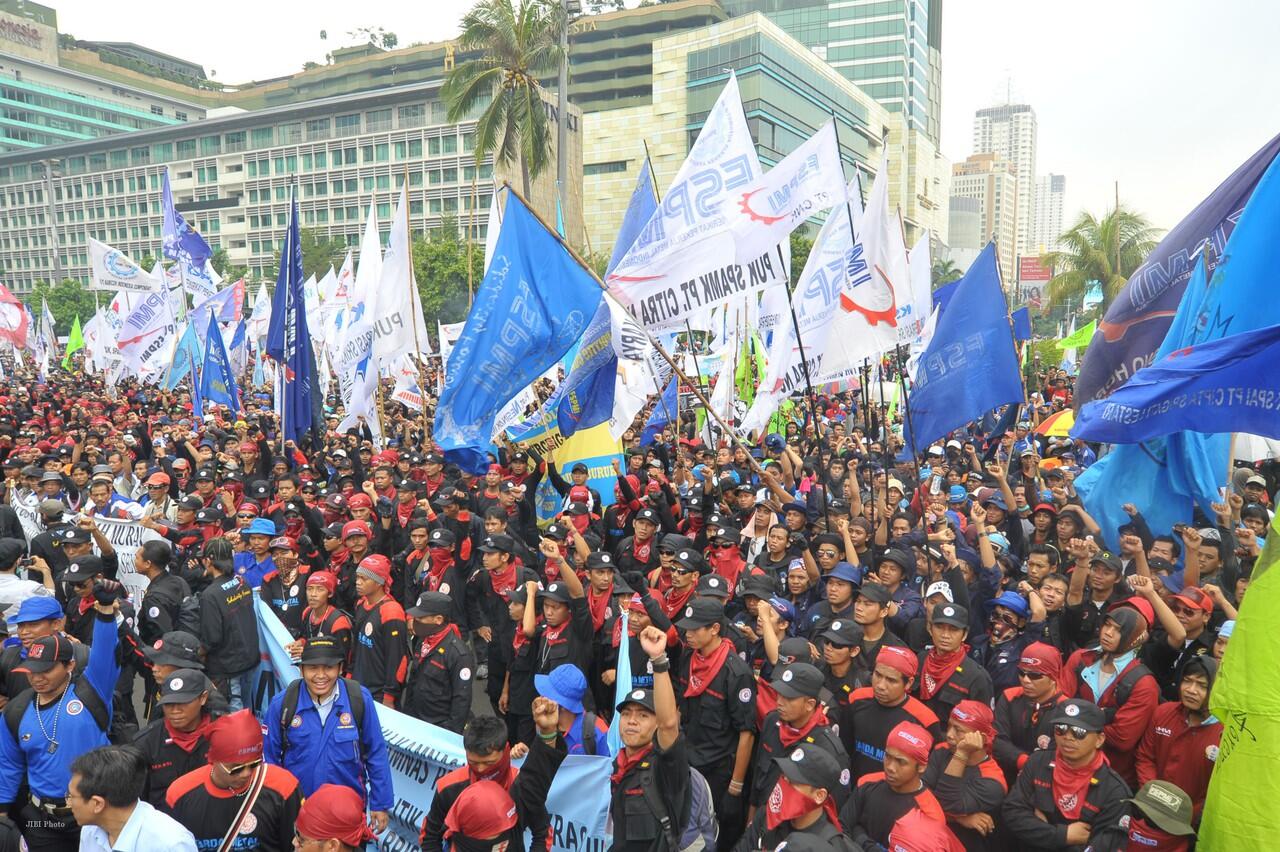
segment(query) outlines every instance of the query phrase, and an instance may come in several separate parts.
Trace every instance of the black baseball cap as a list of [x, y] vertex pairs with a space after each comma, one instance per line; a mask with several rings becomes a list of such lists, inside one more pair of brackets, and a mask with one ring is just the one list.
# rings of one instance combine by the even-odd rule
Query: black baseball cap
[[1123, 576], [1124, 571], [1120, 558], [1109, 552], [1105, 551], [1093, 557], [1090, 561], [1090, 565], [1095, 564], [1102, 564], [1112, 571], [1118, 576]]
[[723, 603], [713, 598], [694, 598], [684, 609], [680, 618], [674, 626], [685, 630], [706, 627], [713, 624], [721, 623], [724, 617], [724, 608]]
[[933, 624], [946, 624], [965, 629], [969, 628], [969, 615], [966, 608], [945, 601], [934, 605], [931, 614]]
[[74, 650], [70, 639], [58, 632], [34, 641], [28, 651], [27, 656], [13, 671], [17, 673], [42, 674], [52, 670], [57, 662], [70, 662], [74, 656]]
[[833, 791], [841, 785], [842, 768], [834, 756], [814, 743], [800, 741], [785, 754], [774, 758], [784, 776], [793, 782]]
[[729, 597], [730, 591], [727, 581], [718, 574], [711, 573], [700, 577], [696, 590], [697, 596], [717, 598], [724, 600]]
[[660, 524], [659, 516], [654, 509], [646, 507], [640, 510], [635, 516], [633, 522], [642, 520], [653, 524], [656, 526]]
[[840, 647], [860, 647], [863, 637], [862, 627], [850, 618], [834, 620], [827, 629], [822, 632], [821, 637], [829, 644]]
[[429, 546], [443, 548], [452, 548], [456, 543], [456, 538], [454, 533], [450, 530], [442, 528], [438, 528], [430, 531], [429, 538]]
[[916, 560], [912, 555], [906, 551], [899, 548], [889, 548], [878, 559], [876, 563], [891, 562], [901, 567], [905, 574], [909, 575], [916, 569]]
[[817, 698], [822, 690], [825, 681], [821, 671], [809, 663], [797, 662], [785, 667], [769, 684], [778, 694], [788, 698], [804, 697]]
[[510, 535], [498, 533], [485, 538], [482, 542], [480, 548], [480, 552], [490, 553], [499, 552], [511, 554], [514, 549], [514, 542]]
[[62, 580], [71, 583], [81, 583], [105, 572], [104, 564], [101, 558], [92, 554], [85, 554], [70, 562], [66, 571], [63, 575]]
[[568, 587], [564, 584], [559, 582], [554, 582], [549, 584], [542, 590], [541, 595], [544, 600], [549, 600], [567, 604], [570, 602], [571, 598]]
[[72, 544], [85, 544], [89, 542], [91, 537], [89, 531], [78, 527], [69, 526], [57, 531], [56, 536], [57, 540], [63, 545]]
[[300, 665], [314, 664], [319, 665], [336, 665], [345, 662], [346, 654], [341, 642], [334, 637], [321, 635], [307, 640], [303, 648], [299, 662]]
[[762, 600], [767, 600], [776, 594], [775, 581], [766, 574], [750, 574], [742, 582], [742, 595], [756, 597]]
[[869, 582], [861, 585], [858, 590], [859, 595], [882, 605], [887, 604], [892, 600], [892, 596], [888, 588], [878, 583]]
[[186, 704], [196, 700], [211, 687], [210, 681], [202, 671], [189, 668], [183, 668], [175, 671], [160, 683], [160, 696], [157, 702], [162, 705], [173, 704]]
[[562, 524], [554, 523], [550, 523], [542, 533], [542, 537], [551, 539], [558, 542], [562, 542], [568, 539], [569, 533], [568, 529]]
[[440, 592], [424, 591], [419, 596], [415, 605], [406, 610], [406, 615], [416, 618], [439, 615], [448, 616], [452, 610], [453, 600], [449, 595]]
[[165, 633], [150, 647], [142, 649], [147, 658], [154, 664], [169, 665], [187, 669], [204, 669], [204, 664], [199, 655], [200, 643], [197, 637], [184, 631], [171, 631]]
[[1105, 713], [1095, 703], [1082, 699], [1071, 699], [1058, 704], [1049, 724], [1065, 724], [1082, 728], [1088, 731], [1097, 733], [1104, 730], [1106, 723]]
[[592, 570], [614, 570], [616, 566], [612, 555], [604, 552], [592, 552], [588, 556], [585, 562], [585, 569], [589, 571]]
[[616, 705], [616, 710], [621, 711], [626, 705], [633, 704], [642, 707], [651, 712], [656, 712], [654, 696], [652, 689], [646, 688], [633, 689], [623, 700]]

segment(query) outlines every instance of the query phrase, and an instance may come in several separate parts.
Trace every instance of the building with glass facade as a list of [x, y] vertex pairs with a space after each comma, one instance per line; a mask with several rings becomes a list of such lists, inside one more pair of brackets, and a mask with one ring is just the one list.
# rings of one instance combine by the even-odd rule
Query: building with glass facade
[[[0, 155], [0, 280], [17, 292], [29, 291], [37, 281], [66, 277], [89, 281], [88, 236], [107, 242], [138, 260], [159, 254], [161, 231], [161, 173], [167, 167], [177, 208], [215, 245], [225, 249], [232, 264], [248, 267], [254, 280], [275, 279], [277, 253], [288, 219], [291, 190], [296, 187], [303, 227], [356, 247], [372, 201], [385, 239], [398, 190], [408, 178], [411, 230], [433, 229], [450, 217], [482, 240], [493, 186], [509, 176], [488, 157], [477, 167], [473, 147], [474, 120], [448, 123], [437, 80], [248, 112], [241, 111], [193, 122]], [[553, 169], [534, 182], [532, 203], [545, 214], [555, 209]], [[581, 170], [580, 114], [572, 108], [569, 134], [571, 174]], [[564, 214], [568, 233], [581, 233], [581, 196], [567, 193]], [[518, 167], [512, 182], [519, 187]]]
[[942, 0], [722, 0], [725, 9], [733, 16], [761, 12], [891, 112], [905, 114], [908, 130], [923, 133], [935, 148], [940, 138]]
[[665, 187], [675, 175], [732, 69], [737, 73], [745, 113], [762, 164], [770, 168], [835, 115], [846, 174], [851, 177], [856, 167], [864, 173], [864, 191], [868, 190], [887, 142], [890, 150], [891, 202], [902, 209], [910, 241], [926, 228], [945, 241], [950, 167], [923, 139], [908, 138], [901, 115], [892, 114], [762, 14], [747, 15], [673, 33], [666, 26], [677, 16], [687, 20], [698, 10], [717, 7], [713, 0], [685, 1], [596, 16], [591, 23], [597, 33], [609, 33], [614, 26], [640, 27], [650, 17], [665, 34], [652, 38], [650, 60], [644, 70], [649, 83], [647, 93], [633, 92], [616, 103], [596, 99], [603, 108], [584, 114], [583, 204], [593, 212], [586, 225], [592, 250], [610, 252], [647, 146], [659, 187]]

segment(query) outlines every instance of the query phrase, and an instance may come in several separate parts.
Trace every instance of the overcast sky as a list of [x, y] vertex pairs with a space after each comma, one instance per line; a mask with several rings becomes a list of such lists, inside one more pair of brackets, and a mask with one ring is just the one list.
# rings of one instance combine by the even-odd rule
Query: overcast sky
[[[1280, 4], [1245, 0], [1078, 0], [1069, 4], [1021, 0], [946, 0], [943, 36], [943, 153], [956, 162], [971, 154], [973, 111], [1005, 101], [1011, 86], [1014, 100], [1032, 104], [1039, 122], [1038, 172], [1067, 176], [1067, 220], [1084, 208], [1100, 213], [1113, 203], [1115, 180], [1123, 203], [1138, 208], [1160, 227], [1170, 228], [1243, 160], [1280, 130]], [[347, 32], [369, 25], [397, 33], [401, 45], [450, 38], [471, 0], [427, 0], [415, 4], [382, 0], [313, 0], [305, 4], [221, 0], [211, 14], [189, 5], [176, 16], [172, 2], [129, 0], [126, 8], [99, 0], [51, 0], [59, 12], [59, 29], [82, 39], [132, 41], [201, 63], [222, 82], [236, 83], [288, 74], [350, 42]]]

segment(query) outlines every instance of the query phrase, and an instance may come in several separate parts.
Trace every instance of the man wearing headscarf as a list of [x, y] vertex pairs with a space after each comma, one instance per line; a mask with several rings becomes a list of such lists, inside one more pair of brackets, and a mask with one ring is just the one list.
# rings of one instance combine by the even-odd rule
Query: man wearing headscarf
[[1063, 692], [1099, 705], [1106, 717], [1104, 750], [1111, 767], [1132, 787], [1136, 785], [1135, 757], [1139, 741], [1149, 726], [1159, 700], [1159, 687], [1154, 677], [1139, 659], [1138, 653], [1154, 618], [1150, 604], [1143, 598], [1131, 598], [1108, 611], [1099, 633], [1099, 649], [1080, 649], [1069, 658], [1064, 671]]
[[947, 725], [945, 746], [932, 751], [924, 777], [924, 785], [933, 791], [948, 818], [948, 823], [966, 849], [975, 852], [1001, 848], [995, 832], [997, 816], [1007, 790], [1004, 774], [991, 755], [996, 734], [992, 709], [984, 702], [964, 699], [953, 708]]
[[889, 834], [897, 820], [915, 807], [940, 823], [945, 823], [944, 811], [934, 795], [923, 782], [923, 776], [933, 744], [933, 736], [922, 727], [912, 722], [901, 722], [890, 732], [884, 746], [883, 772], [866, 775], [858, 780], [857, 786], [839, 813], [840, 824], [856, 845], [864, 849], [874, 849], [887, 846]]
[[1045, 643], [1033, 643], [1024, 649], [1018, 661], [1018, 686], [1007, 689], [998, 696], [994, 712], [994, 723], [997, 734], [993, 755], [1004, 770], [1007, 781], [1013, 782], [1033, 751], [1052, 747], [1052, 726], [1049, 721], [1055, 707], [1065, 699], [1059, 685], [1062, 666], [1061, 656], [1057, 649]]
[[305, 801], [298, 814], [295, 828], [298, 840], [298, 848], [319, 852], [352, 852], [364, 849], [366, 844], [376, 838], [367, 823], [364, 803], [358, 793], [345, 785], [323, 784]]
[[263, 763], [263, 737], [260, 724], [248, 709], [225, 716], [213, 723], [208, 734], [208, 765], [181, 776], [171, 785], [165, 798], [171, 814], [195, 836], [198, 849], [217, 849], [228, 838], [235, 838], [235, 849], [256, 852], [286, 852], [293, 848], [294, 827], [301, 803], [298, 780], [283, 767]]

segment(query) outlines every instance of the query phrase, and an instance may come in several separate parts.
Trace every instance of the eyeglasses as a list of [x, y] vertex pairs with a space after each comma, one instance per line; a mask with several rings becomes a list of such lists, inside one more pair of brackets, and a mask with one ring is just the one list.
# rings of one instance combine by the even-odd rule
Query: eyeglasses
[[237, 775], [247, 771], [251, 771], [262, 765], [263, 760], [257, 760], [234, 766], [224, 766], [224, 771], [229, 775]]
[[1204, 611], [1197, 608], [1189, 608], [1184, 606], [1176, 605], [1169, 608], [1175, 616], [1183, 616], [1190, 617], [1202, 612]]
[[838, 552], [833, 550], [820, 550], [816, 552], [819, 557], [832, 558], [838, 556]]
[[1082, 727], [1059, 723], [1052, 726], [1056, 736], [1065, 736], [1069, 733], [1077, 741], [1084, 739], [1090, 732]]
[[1048, 676], [1042, 673], [1018, 669], [1017, 674], [1018, 678], [1023, 678], [1034, 681], [1043, 679]]
[[672, 567], [672, 573], [680, 574], [684, 575], [698, 573], [697, 569], [693, 568], [685, 567]]
[[151, 485], [147, 487], [150, 490], [164, 490], [168, 487], [164, 485]]
[[294, 835], [294, 841], [296, 846], [300, 848], [304, 847], [309, 844], [318, 843], [323, 841], [316, 839], [305, 837], [295, 830]]

